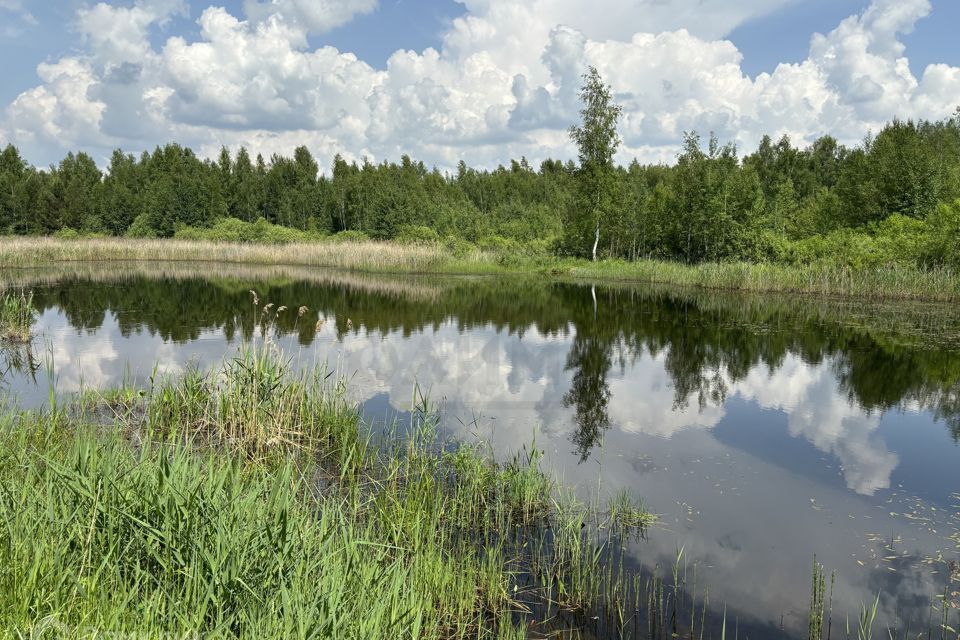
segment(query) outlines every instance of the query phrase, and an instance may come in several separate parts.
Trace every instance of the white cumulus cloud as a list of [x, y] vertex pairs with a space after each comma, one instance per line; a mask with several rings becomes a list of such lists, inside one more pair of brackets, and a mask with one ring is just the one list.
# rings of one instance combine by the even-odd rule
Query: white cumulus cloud
[[376, 9], [378, 0], [245, 0], [245, 12], [253, 21], [271, 23], [281, 23], [305, 33], [322, 33], [347, 23], [356, 16], [369, 13]]
[[[523, 155], [533, 160], [574, 155], [565, 130], [577, 117], [577, 90], [586, 65], [598, 66], [624, 108], [622, 160], [672, 161], [685, 130], [713, 131], [749, 150], [763, 134], [789, 134], [802, 143], [828, 132], [851, 144], [893, 117], [941, 118], [950, 115], [960, 94], [960, 68], [935, 63], [914, 76], [901, 37], [932, 12], [929, 0], [875, 0], [861, 13], [845, 19], [828, 33], [812, 35], [808, 58], [753, 78], [742, 71], [742, 55], [725, 36], [738, 25], [790, 4], [793, 0], [750, 0], [733, 4], [720, 0], [546, 0], [462, 0], [466, 13], [450, 23], [437, 49], [394, 52], [384, 69], [376, 69], [349, 51], [308, 44], [310, 35], [318, 36], [378, 7], [375, 0], [248, 0], [241, 15], [213, 5], [199, 15], [197, 36], [174, 35], [156, 46], [160, 25], [187, 12], [182, 0], [142, 0], [120, 4], [103, 2], [82, 7], [76, 16], [81, 48], [38, 68], [39, 84], [18, 96], [0, 115], [0, 133], [39, 165], [55, 160], [68, 149], [85, 148], [102, 159], [116, 145], [134, 151], [173, 139], [212, 154], [222, 145], [249, 145], [254, 151], [290, 153], [295, 145], [306, 144], [323, 157], [339, 151], [349, 158], [395, 159], [404, 153], [448, 169], [461, 160], [487, 167]], [[23, 7], [15, 0], [0, 0], [0, 8]]]

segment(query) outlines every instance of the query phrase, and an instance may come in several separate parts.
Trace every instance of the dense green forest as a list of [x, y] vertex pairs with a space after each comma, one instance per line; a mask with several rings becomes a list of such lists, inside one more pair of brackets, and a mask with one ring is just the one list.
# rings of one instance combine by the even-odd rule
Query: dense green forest
[[201, 159], [189, 149], [172, 143], [136, 157], [116, 150], [104, 172], [88, 153], [70, 153], [57, 165], [44, 170], [30, 166], [12, 144], [0, 152], [0, 233], [26, 235], [91, 233], [136, 237], [203, 237], [239, 240], [292, 240], [346, 232], [346, 236], [447, 243], [454, 250], [474, 245], [487, 249], [589, 257], [596, 227], [599, 257], [676, 259], [688, 262], [739, 260], [795, 263], [825, 261], [861, 266], [895, 263], [960, 267], [960, 109], [953, 117], [936, 122], [895, 120], [851, 149], [824, 135], [807, 148], [796, 147], [788, 137], [763, 139], [758, 149], [741, 158], [735, 146], [689, 133], [675, 164], [614, 166], [603, 177], [603, 199], [584, 206], [589, 160], [581, 152], [581, 164], [548, 159], [535, 168], [523, 158], [492, 170], [476, 170], [462, 162], [454, 173], [445, 173], [404, 156], [399, 163], [348, 162], [337, 155], [327, 175], [306, 147], [297, 148], [293, 156], [253, 157], [243, 148], [233, 154], [223, 148], [217, 161]]

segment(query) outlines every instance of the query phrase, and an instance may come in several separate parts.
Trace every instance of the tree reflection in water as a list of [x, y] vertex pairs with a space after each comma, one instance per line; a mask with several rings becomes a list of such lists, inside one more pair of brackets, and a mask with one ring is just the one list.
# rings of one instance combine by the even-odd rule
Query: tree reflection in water
[[[297, 317], [295, 310], [305, 304], [311, 313], [335, 318], [337, 334], [401, 331], [405, 336], [454, 319], [461, 330], [487, 326], [512, 335], [534, 328], [542, 335], [573, 335], [565, 366], [572, 378], [561, 402], [572, 410], [576, 427], [572, 445], [585, 460], [610, 426], [611, 370], [643, 355], [662, 357], [672, 385], [675, 410], [686, 408], [693, 399], [701, 409], [724, 402], [732, 386], [761, 364], [774, 373], [791, 354], [814, 366], [829, 360], [849, 401], [867, 412], [880, 412], [910, 404], [929, 410], [960, 438], [960, 310], [951, 307], [901, 303], [889, 304], [669, 290], [648, 286], [595, 286], [527, 279], [414, 279], [298, 271], [290, 275], [259, 280], [255, 271], [239, 276], [216, 276], [216, 269], [205, 267], [202, 275], [188, 270], [161, 278], [113, 269], [92, 278], [59, 275], [35, 291], [38, 311], [60, 308], [75, 329], [96, 330], [111, 313], [124, 336], [143, 330], [177, 343], [195, 340], [205, 331], [221, 329], [229, 339], [254, 336], [258, 320], [250, 305], [250, 289], [257, 290], [261, 299], [294, 310], [276, 318], [279, 333], [295, 335], [302, 346], [313, 343], [318, 325]], [[31, 370], [32, 354], [7, 354], [7, 368]]]

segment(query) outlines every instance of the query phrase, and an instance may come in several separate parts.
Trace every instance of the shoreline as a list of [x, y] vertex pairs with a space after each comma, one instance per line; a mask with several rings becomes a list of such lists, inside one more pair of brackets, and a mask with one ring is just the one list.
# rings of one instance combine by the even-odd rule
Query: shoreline
[[[726, 609], [709, 608], [709, 592], [680, 581], [680, 550], [670, 583], [670, 564], [645, 569], [623, 553], [623, 534], [638, 535], [660, 523], [631, 490], [601, 493], [582, 502], [558, 476], [540, 470], [536, 448], [518, 449], [498, 460], [484, 444], [441, 438], [427, 401], [414, 399], [410, 431], [371, 429], [346, 394], [346, 378], [330, 378], [326, 369], [294, 371], [265, 342], [242, 343], [238, 355], [210, 368], [159, 376], [144, 388], [125, 381], [122, 386], [86, 389], [46, 410], [0, 413], [0, 439], [7, 454], [0, 466], [0, 482], [25, 488], [2, 505], [13, 527], [10, 575], [26, 575], [38, 554], [55, 558], [22, 591], [0, 590], [9, 624], [34, 634], [52, 619], [60, 628], [85, 630], [84, 624], [125, 633], [171, 631], [169, 618], [138, 616], [139, 611], [175, 611], [179, 631], [211, 633], [230, 627], [267, 636], [288, 634], [292, 618], [313, 615], [324, 625], [331, 618], [363, 621], [357, 636], [392, 637], [402, 627], [412, 637], [484, 637], [508, 640], [545, 635], [554, 619], [599, 626], [598, 637], [623, 621], [609, 612], [628, 611], [631, 628], [645, 629], [648, 620], [689, 619], [702, 610], [701, 627], [725, 636]], [[219, 565], [230, 562], [261, 599], [216, 580], [197, 556]], [[64, 593], [54, 580], [64, 574], [84, 586], [94, 572], [99, 589]], [[813, 589], [809, 624], [823, 624], [823, 594]], [[382, 607], [379, 575], [400, 595]], [[655, 604], [664, 590], [682, 594], [680, 606]], [[280, 596], [285, 593], [302, 594], [294, 616]], [[102, 269], [123, 279], [127, 264], [106, 262]], [[353, 593], [352, 599], [331, 604], [326, 593]], [[406, 626], [391, 613], [398, 606], [417, 627]], [[828, 571], [814, 559], [813, 585]], [[112, 598], [109, 594], [144, 593], [137, 601]], [[263, 335], [283, 331], [274, 315]], [[499, 297], [512, 307], [524, 296], [516, 294]], [[731, 619], [751, 614], [750, 606], [731, 611]], [[370, 275], [361, 279], [381, 285], [390, 278]], [[731, 297], [732, 308], [741, 308], [748, 296]], [[316, 269], [318, 279], [343, 275]], [[56, 555], [57, 549], [80, 549], [80, 553]], [[210, 590], [216, 602], [194, 597]], [[613, 556], [592, 555], [603, 545]], [[198, 501], [181, 502], [183, 495], [199, 495]], [[225, 500], [223, 486], [235, 488]], [[49, 512], [71, 516], [49, 519]], [[92, 568], [83, 558], [98, 558]], [[242, 626], [257, 619], [261, 627]]]
[[[481, 445], [441, 441], [425, 401], [411, 439], [392, 429], [378, 435], [346, 398], [343, 380], [331, 382], [324, 369], [295, 373], [265, 345], [248, 346], [210, 371], [163, 377], [142, 392], [132, 387], [82, 391], [62, 406], [0, 414], [0, 486], [16, 487], [0, 500], [7, 536], [0, 573], [0, 622], [31, 636], [53, 625], [69, 634], [91, 630], [152, 635], [172, 633], [272, 637], [314, 637], [314, 633], [292, 632], [301, 621], [353, 637], [481, 638], [521, 640], [530, 626], [548, 627], [554, 616], [592, 612], [569, 628], [611, 623], [608, 607], [633, 610], [628, 623], [640, 629], [645, 593], [623, 566], [624, 543], [658, 522], [630, 492], [620, 492], [586, 506], [565, 495], [560, 484], [539, 468], [540, 451], [527, 447], [508, 460], [496, 461]], [[601, 559], [591, 551], [599, 546], [610, 548]]]
[[948, 269], [923, 269], [902, 265], [858, 269], [832, 265], [788, 265], [744, 262], [687, 264], [647, 259], [631, 262], [618, 260], [584, 261], [540, 255], [528, 256], [476, 251], [458, 256], [437, 245], [412, 245], [375, 241], [347, 242], [328, 241], [282, 244], [253, 244], [169, 239], [153, 240], [112, 238], [64, 239], [45, 237], [0, 237], [0, 268], [26, 268], [62, 263], [139, 261], [211, 263], [314, 267], [375, 274], [432, 275], [536, 275], [558, 280], [649, 283], [711, 290], [810, 295], [858, 299], [951, 302], [960, 300], [960, 275]]

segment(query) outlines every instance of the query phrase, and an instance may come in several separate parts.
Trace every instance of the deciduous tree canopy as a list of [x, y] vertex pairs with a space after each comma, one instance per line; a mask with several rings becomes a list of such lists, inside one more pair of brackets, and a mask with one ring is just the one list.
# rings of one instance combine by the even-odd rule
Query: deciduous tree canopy
[[244, 148], [232, 153], [224, 149], [216, 160], [203, 160], [188, 149], [173, 143], [137, 157], [116, 150], [103, 172], [87, 153], [68, 154], [59, 164], [42, 170], [29, 165], [12, 145], [0, 151], [0, 234], [94, 233], [161, 237], [263, 221], [309, 234], [361, 233], [372, 238], [446, 242], [455, 247], [467, 242], [488, 248], [589, 256], [596, 240], [598, 257], [675, 259], [690, 262], [739, 259], [796, 262], [819, 260], [843, 261], [856, 266], [904, 261], [928, 265], [960, 263], [960, 114], [937, 122], [894, 121], [856, 147], [848, 149], [827, 135], [805, 148], [796, 147], [788, 137], [762, 139], [758, 149], [742, 158], [733, 145], [689, 133], [674, 165], [614, 165], [618, 113], [609, 89], [598, 75], [585, 75], [583, 123], [571, 131], [580, 148], [580, 164], [548, 159], [535, 168], [524, 158], [493, 170], [472, 169], [462, 162], [454, 173], [442, 173], [406, 156], [396, 162], [348, 162], [338, 155], [326, 175], [306, 147], [297, 148], [292, 157], [252, 158]]

